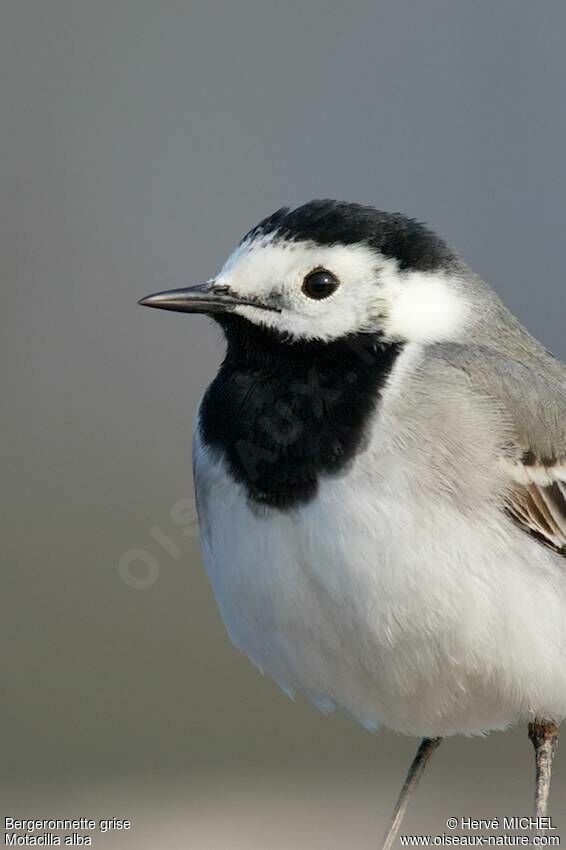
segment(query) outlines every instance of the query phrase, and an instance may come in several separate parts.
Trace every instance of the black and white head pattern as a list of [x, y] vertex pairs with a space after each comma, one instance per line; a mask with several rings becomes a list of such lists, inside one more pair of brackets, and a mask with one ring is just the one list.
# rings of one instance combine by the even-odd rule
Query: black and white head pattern
[[436, 342], [456, 339], [469, 312], [458, 281], [466, 271], [456, 255], [435, 234], [413, 220], [359, 205], [315, 200], [295, 210], [281, 209], [249, 231], [215, 279], [215, 285], [248, 303], [214, 317], [224, 326], [228, 342], [227, 354], [219, 372], [206, 394], [201, 409], [200, 434], [205, 445], [222, 453], [232, 478], [243, 484], [250, 502], [285, 510], [314, 499], [322, 476], [343, 474], [366, 443], [371, 423], [390, 373], [407, 343]]
[[329, 200], [314, 200], [294, 210], [283, 208], [262, 221], [245, 236], [215, 279], [218, 285], [227, 287], [234, 295], [258, 301], [258, 306], [239, 306], [236, 313], [253, 323], [269, 327], [291, 340], [331, 341], [351, 334], [379, 332], [391, 340], [425, 342], [454, 340], [467, 319], [468, 308], [458, 283], [466, 272], [462, 261], [437, 235], [420, 223], [397, 213], [388, 213], [366, 206]]

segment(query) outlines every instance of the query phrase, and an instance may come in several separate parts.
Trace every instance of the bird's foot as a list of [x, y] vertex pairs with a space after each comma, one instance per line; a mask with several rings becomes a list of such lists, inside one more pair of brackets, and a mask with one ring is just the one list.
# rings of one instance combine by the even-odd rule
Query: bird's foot
[[544, 817], [548, 815], [548, 805], [551, 781], [552, 765], [558, 742], [559, 726], [553, 722], [541, 720], [529, 723], [529, 737], [533, 744], [535, 750], [536, 770], [535, 805], [535, 817]]

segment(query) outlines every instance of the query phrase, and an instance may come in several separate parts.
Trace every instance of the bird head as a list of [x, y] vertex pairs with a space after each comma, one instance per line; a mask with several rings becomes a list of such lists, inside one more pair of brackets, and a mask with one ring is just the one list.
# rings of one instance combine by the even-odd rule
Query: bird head
[[359, 333], [375, 333], [390, 342], [441, 342], [458, 338], [470, 312], [464, 295], [467, 270], [460, 258], [437, 235], [420, 223], [397, 213], [387, 213], [371, 207], [329, 200], [315, 200], [295, 209], [282, 208], [259, 223], [247, 233], [216, 276], [205, 284], [153, 294], [139, 301], [143, 305], [168, 310], [210, 314], [228, 330], [237, 325], [240, 331], [250, 325], [270, 329], [282, 342], [313, 341], [330, 342]]

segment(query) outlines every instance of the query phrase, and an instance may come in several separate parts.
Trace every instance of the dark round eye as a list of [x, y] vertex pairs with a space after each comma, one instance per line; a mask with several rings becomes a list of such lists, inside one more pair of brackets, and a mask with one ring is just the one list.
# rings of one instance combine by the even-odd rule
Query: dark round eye
[[303, 292], [310, 298], [320, 300], [328, 297], [336, 290], [339, 285], [339, 281], [335, 278], [333, 274], [326, 270], [322, 269], [318, 269], [310, 273], [305, 277], [302, 288]]

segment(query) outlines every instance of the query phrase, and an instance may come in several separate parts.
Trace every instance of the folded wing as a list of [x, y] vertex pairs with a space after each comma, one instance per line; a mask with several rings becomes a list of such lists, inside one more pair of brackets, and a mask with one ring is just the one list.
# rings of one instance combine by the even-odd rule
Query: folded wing
[[506, 436], [499, 459], [509, 483], [505, 498], [507, 512], [521, 527], [545, 544], [566, 557], [566, 366], [562, 368], [565, 380], [561, 380], [560, 364], [551, 358], [525, 363], [506, 357], [500, 353], [483, 347], [448, 345], [443, 347], [443, 357], [453, 365], [465, 372], [474, 389], [495, 402], [499, 410]]

